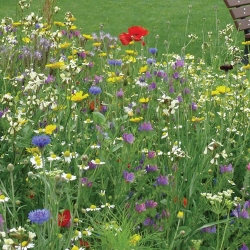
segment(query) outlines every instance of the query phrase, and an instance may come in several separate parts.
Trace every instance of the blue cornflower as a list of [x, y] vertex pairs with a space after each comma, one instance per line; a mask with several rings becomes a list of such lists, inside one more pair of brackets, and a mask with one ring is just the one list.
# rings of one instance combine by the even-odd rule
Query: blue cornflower
[[33, 136], [32, 140], [32, 144], [39, 147], [40, 148], [42, 148], [49, 144], [51, 141], [50, 137], [46, 135], [39, 135], [37, 136]]
[[108, 62], [109, 65], [120, 66], [122, 64], [122, 60], [114, 60], [116, 59], [112, 60], [110, 60], [112, 59], [108, 60]]
[[164, 186], [169, 184], [168, 176], [164, 176], [160, 175], [160, 176], [156, 178], [156, 181], [157, 185], [161, 185]]
[[156, 61], [156, 60], [152, 58], [148, 58], [147, 60], [147, 64], [151, 65], [157, 62]]
[[102, 91], [100, 87], [96, 86], [91, 86], [89, 89], [89, 93], [95, 95], [100, 94]]
[[39, 224], [43, 224], [44, 222], [48, 221], [51, 215], [50, 216], [50, 211], [46, 209], [39, 209], [29, 212], [28, 217], [29, 220], [33, 223]]
[[149, 48], [149, 53], [154, 54], [156, 54], [158, 50], [156, 49], [158, 48]]

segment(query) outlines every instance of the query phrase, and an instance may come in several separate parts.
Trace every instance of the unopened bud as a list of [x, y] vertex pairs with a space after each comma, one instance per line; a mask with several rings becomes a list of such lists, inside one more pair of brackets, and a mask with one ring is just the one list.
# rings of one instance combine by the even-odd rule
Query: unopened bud
[[7, 169], [10, 173], [11, 172], [14, 170], [14, 165], [10, 163], [10, 164], [7, 165]]

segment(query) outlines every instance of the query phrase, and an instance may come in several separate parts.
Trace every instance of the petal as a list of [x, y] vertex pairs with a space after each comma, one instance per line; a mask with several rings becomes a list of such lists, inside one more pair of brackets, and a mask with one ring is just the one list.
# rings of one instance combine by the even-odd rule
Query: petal
[[128, 45], [132, 40], [131, 35], [126, 33], [123, 33], [119, 35], [119, 38], [123, 45]]

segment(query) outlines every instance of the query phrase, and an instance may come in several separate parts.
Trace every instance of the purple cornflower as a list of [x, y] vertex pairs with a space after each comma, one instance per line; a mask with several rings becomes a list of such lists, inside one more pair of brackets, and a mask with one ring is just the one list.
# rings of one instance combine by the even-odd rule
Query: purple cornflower
[[195, 111], [198, 109], [198, 105], [194, 102], [192, 102], [191, 107], [192, 110]]
[[55, 77], [51, 75], [48, 75], [46, 80], [45, 81], [46, 84], [50, 83], [55, 81]]
[[93, 183], [91, 181], [90, 183], [87, 177], [85, 177], [81, 179], [82, 186], [92, 187]]
[[248, 203], [245, 203], [242, 209], [241, 210], [241, 206], [239, 203], [236, 208], [236, 209], [232, 211], [232, 215], [233, 215], [237, 218], [242, 218], [247, 219], [249, 218], [249, 214], [247, 210], [246, 210], [248, 207]]
[[110, 59], [109, 61], [108, 59], [108, 64], [111, 65], [116, 66], [120, 66], [122, 64], [122, 60], [114, 60], [116, 59], [112, 60]]
[[164, 186], [169, 184], [168, 177], [169, 176], [164, 176], [160, 175], [160, 176], [156, 178], [156, 181], [157, 185], [161, 185]]
[[122, 87], [119, 91], [118, 90], [116, 94], [118, 98], [122, 98], [124, 95], [124, 91], [123, 93]]
[[179, 103], [183, 102], [183, 100], [182, 96], [179, 95], [177, 98], [177, 99]]
[[179, 72], [175, 72], [172, 76], [174, 79], [178, 79], [180, 75]]
[[229, 166], [220, 166], [220, 173], [231, 172], [233, 172], [233, 169], [232, 164], [227, 165]]
[[86, 58], [86, 53], [84, 52], [80, 52], [76, 54], [78, 55], [77, 56], [81, 58]]
[[156, 166], [147, 165], [145, 168], [145, 169], [147, 173], [154, 172], [158, 171], [158, 167]]
[[29, 212], [28, 217], [29, 220], [33, 223], [39, 224], [43, 224], [44, 222], [48, 221], [51, 215], [50, 216], [50, 211], [46, 209], [39, 209]]
[[130, 173], [126, 171], [124, 171], [123, 174], [125, 181], [130, 183], [134, 181], [135, 177], [134, 173], [130, 172], [132, 173]]
[[139, 213], [144, 212], [142, 211], [146, 211], [146, 207], [145, 203], [139, 204], [137, 203], [135, 206], [135, 210]]
[[89, 89], [89, 93], [95, 95], [100, 94], [102, 91], [100, 87], [96, 86], [91, 86]]
[[173, 66], [173, 69], [180, 68], [178, 67], [183, 67], [184, 65], [184, 61], [182, 60], [177, 60]]
[[45, 135], [39, 135], [37, 136], [33, 136], [32, 140], [32, 144], [39, 147], [39, 148], [43, 148], [51, 142], [51, 140], [49, 136]]
[[122, 137], [124, 141], [130, 144], [132, 144], [133, 143], [135, 139], [133, 135], [133, 134], [124, 133]]
[[211, 227], [206, 227], [201, 229], [201, 232], [208, 233], [216, 233], [216, 225], [215, 225]]
[[249, 250], [249, 248], [244, 244], [241, 245], [243, 246], [239, 249], [242, 250]]
[[156, 89], [157, 86], [155, 82], [152, 82], [149, 86], [148, 84], [148, 89], [149, 91], [152, 90]]
[[150, 122], [146, 122], [142, 123], [139, 127], [139, 131], [152, 131], [153, 129], [153, 128]]
[[151, 78], [152, 77], [149, 71], [146, 71], [145, 76], [147, 78]]
[[148, 50], [150, 54], [154, 54], [153, 55], [157, 53], [158, 49], [156, 48], [149, 48], [149, 50]]
[[154, 224], [154, 220], [149, 217], [147, 218], [143, 221], [143, 225], [145, 226], [149, 226], [150, 224], [150, 226]]
[[95, 164], [90, 161], [91, 162], [88, 162], [89, 169], [94, 169], [98, 166]]
[[103, 78], [101, 74], [100, 76], [97, 75], [94, 76], [94, 81], [96, 84], [102, 82]]
[[145, 203], [146, 208], [155, 208], [157, 206], [157, 202], [153, 201], [154, 200], [149, 200], [148, 202], [148, 199]]
[[186, 87], [183, 91], [184, 94], [187, 95], [185, 94], [190, 94], [190, 90], [187, 88]]
[[155, 157], [156, 156], [156, 152], [154, 151], [148, 151], [148, 155], [147, 153], [148, 159], [151, 159]]

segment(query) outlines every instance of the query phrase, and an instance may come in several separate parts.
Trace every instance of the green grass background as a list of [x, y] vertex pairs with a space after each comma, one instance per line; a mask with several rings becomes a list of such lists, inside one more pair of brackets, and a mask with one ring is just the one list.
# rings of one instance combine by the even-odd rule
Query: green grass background
[[[208, 0], [206, 1], [198, 0], [137, 0], [139, 1], [130, 0], [57, 0], [56, 5], [62, 9], [55, 19], [62, 22], [65, 12], [70, 11], [77, 19], [75, 23], [82, 31], [82, 33], [90, 34], [94, 32], [98, 32], [102, 23], [104, 26], [104, 31], [114, 36], [118, 36], [122, 32], [127, 31], [127, 28], [133, 25], [139, 25], [143, 26], [149, 30], [150, 34], [147, 38], [147, 44], [152, 47], [155, 45], [155, 35], [159, 35], [158, 47], [164, 49], [163, 43], [167, 40], [170, 52], [180, 53], [181, 49], [188, 41], [187, 35], [192, 33], [197, 35], [199, 39], [189, 47], [185, 52], [198, 55], [201, 53], [202, 35], [210, 31], [216, 32], [216, 28], [220, 29], [224, 28], [226, 24], [233, 22], [227, 8], [222, 0]], [[17, 0], [0, 0], [0, 17], [7, 16], [11, 16], [17, 14], [16, 10]], [[33, 11], [41, 10], [45, 0], [33, 0], [32, 5]], [[244, 39], [242, 31], [239, 39]]]

